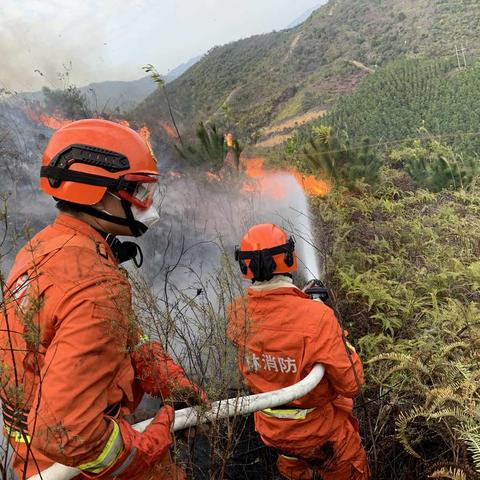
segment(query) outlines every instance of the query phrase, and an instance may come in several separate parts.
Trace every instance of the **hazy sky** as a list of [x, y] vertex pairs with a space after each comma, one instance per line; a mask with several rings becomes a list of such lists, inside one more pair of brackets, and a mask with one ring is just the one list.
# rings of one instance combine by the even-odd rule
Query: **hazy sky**
[[95, 81], [136, 79], [144, 75], [141, 66], [152, 62], [162, 74], [193, 57], [208, 51], [211, 47], [256, 34], [284, 28], [308, 9], [319, 4], [322, 0], [67, 0], [0, 0], [0, 87], [22, 90], [36, 89], [48, 82], [33, 70], [39, 69], [52, 84], [58, 85], [57, 73], [65, 70], [62, 66], [72, 63], [72, 79], [79, 86]]

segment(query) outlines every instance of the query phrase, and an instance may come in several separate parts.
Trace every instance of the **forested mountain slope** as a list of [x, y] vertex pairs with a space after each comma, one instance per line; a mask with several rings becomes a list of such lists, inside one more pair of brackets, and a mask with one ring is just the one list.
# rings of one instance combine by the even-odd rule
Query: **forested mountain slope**
[[[259, 127], [275, 124], [310, 110], [330, 109], [344, 93], [350, 93], [364, 76], [400, 57], [451, 58], [456, 59], [456, 47], [463, 63], [463, 48], [467, 64], [480, 52], [480, 3], [471, 0], [331, 0], [312, 14], [306, 22], [292, 29], [252, 37], [212, 49], [204, 58], [167, 88], [177, 119], [183, 128], [188, 130], [200, 121], [215, 121], [235, 128], [241, 134], [255, 137]], [[168, 111], [162, 91], [155, 91], [136, 109], [135, 114], [151, 120], [168, 120]]]

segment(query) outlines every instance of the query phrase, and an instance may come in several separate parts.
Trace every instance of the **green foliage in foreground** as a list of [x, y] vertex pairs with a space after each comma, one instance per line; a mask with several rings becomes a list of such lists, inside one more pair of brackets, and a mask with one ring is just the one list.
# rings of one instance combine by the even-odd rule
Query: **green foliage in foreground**
[[480, 376], [480, 190], [433, 193], [421, 190], [414, 192], [395, 187], [402, 184], [402, 173], [394, 170], [383, 170], [379, 188], [376, 193], [335, 194], [328, 198], [315, 200], [313, 207], [318, 219], [317, 225], [326, 255], [328, 282], [335, 294], [335, 303], [365, 362], [366, 382], [365, 396], [358, 403], [356, 412], [361, 418], [376, 480], [441, 478], [472, 479], [480, 478], [479, 444], [480, 406], [479, 386]]

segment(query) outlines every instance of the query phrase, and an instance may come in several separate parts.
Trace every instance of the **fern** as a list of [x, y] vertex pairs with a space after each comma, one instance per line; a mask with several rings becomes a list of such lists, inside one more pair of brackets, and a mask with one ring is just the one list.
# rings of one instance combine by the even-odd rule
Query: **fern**
[[480, 415], [472, 416], [469, 420], [464, 423], [457, 429], [462, 439], [466, 442], [468, 450], [471, 454], [474, 466], [476, 472], [480, 473]]
[[453, 468], [442, 468], [435, 471], [429, 475], [429, 478], [444, 478], [454, 480], [468, 480], [466, 473], [462, 470], [458, 468]]
[[466, 422], [471, 418], [471, 414], [463, 408], [457, 407], [448, 408], [434, 412], [428, 414], [428, 419], [442, 420], [448, 418], [452, 419], [458, 422]]
[[410, 443], [407, 431], [409, 424], [413, 420], [418, 417], [428, 417], [428, 412], [422, 407], [415, 406], [408, 412], [402, 412], [398, 417], [396, 421], [397, 437], [400, 442], [408, 453], [413, 456], [417, 458], [422, 458], [413, 448]]
[[480, 473], [480, 433], [476, 432], [465, 432], [464, 438], [467, 443], [468, 449], [472, 456], [476, 472]]
[[[384, 188], [380, 186], [377, 192], [364, 190], [313, 200], [313, 210], [318, 213], [318, 229], [328, 241], [325, 246], [327, 278], [336, 294], [336, 305], [353, 337], [357, 337], [365, 367], [368, 414], [377, 434], [381, 436], [382, 457], [390, 453], [395, 460], [377, 466], [379, 479], [394, 478], [427, 478], [432, 469], [440, 476], [442, 468], [454, 478], [464, 474], [468, 480], [475, 480], [472, 445], [462, 433], [480, 422], [478, 411], [480, 404], [480, 298], [475, 288], [480, 238], [480, 190], [435, 193], [427, 190], [405, 191], [392, 187]], [[391, 173], [390, 169], [383, 169], [381, 179], [389, 180]], [[385, 440], [391, 431], [395, 431], [395, 442]]]

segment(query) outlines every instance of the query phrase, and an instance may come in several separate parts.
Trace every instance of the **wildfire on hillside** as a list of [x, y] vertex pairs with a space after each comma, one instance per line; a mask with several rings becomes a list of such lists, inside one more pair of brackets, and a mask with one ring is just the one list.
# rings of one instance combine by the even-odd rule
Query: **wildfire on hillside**
[[233, 134], [230, 132], [229, 132], [225, 134], [225, 140], [227, 147], [232, 148], [234, 147], [234, 139], [235, 141]]
[[[319, 179], [313, 175], [305, 175], [292, 167], [285, 170], [266, 168], [262, 157], [243, 157], [241, 161], [242, 168], [247, 179], [241, 184], [241, 192], [261, 192], [275, 199], [283, 199], [288, 195], [290, 187], [288, 177], [293, 177], [306, 194], [314, 196], [323, 196], [329, 193], [331, 187], [327, 181]], [[51, 115], [28, 108], [26, 113], [33, 122], [55, 130], [63, 127], [72, 121], [57, 114]], [[221, 172], [207, 172], [208, 181], [221, 182], [225, 181], [225, 177]], [[148, 126], [144, 125], [136, 130], [150, 145], [151, 133]], [[160, 125], [169, 136], [176, 138], [176, 134], [173, 128], [166, 122], [160, 122]], [[131, 126], [128, 120], [115, 118], [113, 120], [127, 127]], [[174, 171], [168, 172], [172, 178], [180, 178], [181, 174]], [[226, 140], [229, 145], [233, 143], [233, 134], [227, 134]]]
[[169, 122], [165, 121], [159, 121], [158, 123], [160, 127], [164, 130], [168, 137], [172, 139], [177, 139], [177, 134], [174, 128]]
[[222, 181], [223, 179], [221, 175], [221, 174], [216, 173], [209, 171], [207, 171], [206, 176], [207, 174], [207, 178], [211, 181]]
[[319, 179], [313, 175], [305, 175], [292, 167], [286, 170], [272, 169], [266, 169], [264, 166], [264, 159], [260, 157], [244, 158], [241, 162], [246, 175], [250, 180], [245, 181], [242, 187], [242, 191], [248, 192], [257, 191], [267, 194], [277, 199], [285, 198], [288, 193], [289, 187], [286, 178], [289, 175], [294, 178], [306, 194], [313, 196], [325, 196], [330, 192], [331, 186], [327, 181]]
[[71, 122], [71, 120], [64, 118], [61, 114], [49, 115], [44, 112], [37, 111], [31, 108], [27, 108], [26, 111], [27, 116], [35, 123], [38, 125], [42, 125], [48, 128], [54, 129], [56, 130], [61, 128]]
[[151, 134], [149, 128], [145, 125], [138, 130], [138, 132], [144, 139], [147, 143], [148, 144], [150, 144]]
[[[53, 115], [50, 115], [45, 112], [38, 111], [31, 108], [27, 108], [26, 111], [27, 116], [35, 123], [54, 130], [57, 130], [67, 125], [73, 121], [72, 119], [68, 119], [57, 113]], [[149, 144], [151, 137], [151, 133], [147, 125], [142, 125], [137, 131], [145, 140]], [[114, 121], [124, 126], [132, 128], [129, 121], [125, 119], [111, 118], [110, 120]]]
[[[240, 191], [247, 193], [256, 192], [261, 193], [275, 200], [281, 200], [286, 198], [292, 191], [292, 178], [308, 196], [327, 196], [331, 189], [330, 185], [327, 181], [319, 179], [313, 175], [305, 175], [291, 167], [285, 170], [279, 169], [269, 169], [264, 166], [264, 159], [260, 157], [248, 158], [242, 157], [241, 164], [244, 177], [240, 177]], [[209, 182], [230, 182], [232, 177], [226, 173], [225, 168], [217, 172], [209, 171], [205, 173]]]

